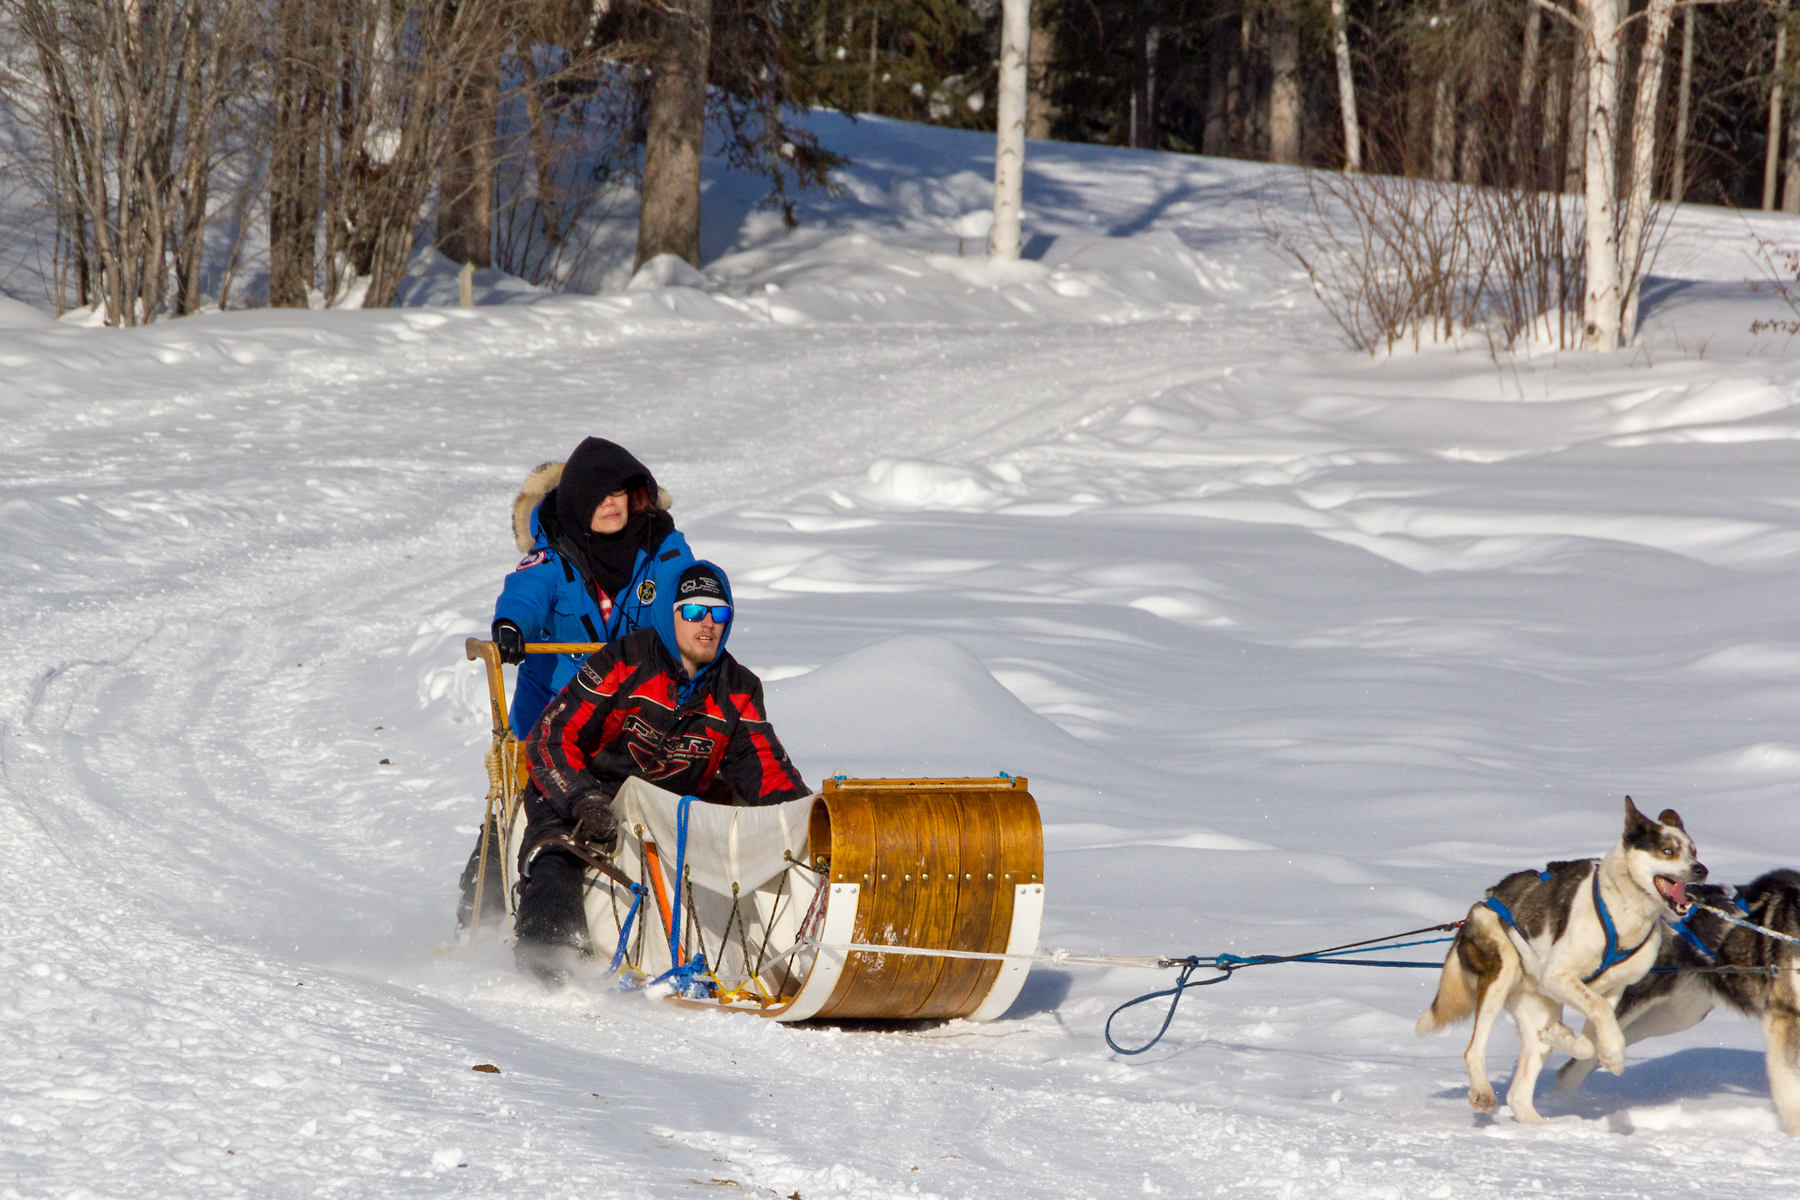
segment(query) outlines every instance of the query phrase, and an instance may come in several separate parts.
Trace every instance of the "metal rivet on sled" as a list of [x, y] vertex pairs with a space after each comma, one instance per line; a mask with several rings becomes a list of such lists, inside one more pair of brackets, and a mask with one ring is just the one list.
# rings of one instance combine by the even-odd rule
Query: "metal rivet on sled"
[[910, 882], [911, 878], [910, 874], [904, 874], [903, 877], [903, 881]]
[[989, 872], [991, 873], [987, 873], [986, 878], [988, 881], [992, 881], [994, 877], [993, 873]]
[[965, 881], [972, 880], [972, 874], [965, 873], [964, 877]]

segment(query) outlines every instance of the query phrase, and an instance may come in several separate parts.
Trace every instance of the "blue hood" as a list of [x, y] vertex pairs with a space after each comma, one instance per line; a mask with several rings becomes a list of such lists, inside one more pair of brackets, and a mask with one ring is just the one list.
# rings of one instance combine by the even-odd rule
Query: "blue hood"
[[[681, 658], [675, 635], [674, 599], [680, 577], [690, 566], [703, 566], [715, 573], [723, 587], [728, 603], [733, 603], [730, 581], [725, 572], [714, 563], [707, 560], [690, 560], [674, 559], [666, 563], [657, 562], [655, 576], [655, 593], [658, 599], [650, 608], [651, 623], [672, 659], [679, 667]], [[686, 703], [704, 678], [719, 660], [716, 656], [713, 663], [706, 665], [694, 678], [683, 683], [678, 692], [679, 702]], [[723, 655], [735, 618], [721, 633], [718, 654]]]

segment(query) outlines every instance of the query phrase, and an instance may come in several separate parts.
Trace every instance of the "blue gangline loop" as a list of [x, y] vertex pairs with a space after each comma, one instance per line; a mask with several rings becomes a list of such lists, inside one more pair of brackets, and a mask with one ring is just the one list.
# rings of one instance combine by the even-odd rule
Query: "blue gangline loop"
[[[1165, 960], [1161, 965], [1181, 968], [1173, 987], [1145, 994], [1119, 1005], [1108, 1018], [1104, 1030], [1105, 1041], [1114, 1052], [1123, 1055], [1142, 1054], [1156, 1045], [1168, 1030], [1182, 996], [1188, 988], [1214, 985], [1230, 979], [1235, 971], [1252, 966], [1297, 962], [1389, 968], [1440, 969], [1441, 963], [1350, 958], [1346, 956], [1454, 941], [1454, 936], [1398, 942], [1393, 937], [1405, 938], [1417, 933], [1456, 929], [1461, 921], [1354, 944], [1290, 956], [1265, 955], [1245, 956], [1223, 953], [1207, 958], [1195, 956]], [[1163, 997], [1170, 997], [1169, 1008], [1157, 1033], [1141, 1046], [1132, 1049], [1122, 1048], [1111, 1036], [1111, 1025], [1125, 1009]], [[1192, 974], [1203, 966], [1221, 973], [1211, 979], [1193, 980]]]
[[[1189, 986], [1207, 986], [1227, 981], [1235, 968], [1195, 957], [1190, 957], [1171, 964], [1180, 966], [1181, 971], [1173, 987], [1140, 996], [1121, 1005], [1109, 1016], [1104, 1028], [1104, 1037], [1109, 1047], [1116, 1053], [1123, 1055], [1137, 1055], [1148, 1051], [1160, 1041], [1172, 1022], [1182, 994]], [[1114, 1041], [1110, 1031], [1114, 1020], [1126, 1009], [1165, 996], [1172, 997], [1169, 1008], [1160, 1028], [1148, 1042], [1134, 1049], [1123, 1048]], [[1212, 978], [1199, 981], [1190, 981], [1193, 972], [1203, 966], [1211, 966], [1223, 973]]]

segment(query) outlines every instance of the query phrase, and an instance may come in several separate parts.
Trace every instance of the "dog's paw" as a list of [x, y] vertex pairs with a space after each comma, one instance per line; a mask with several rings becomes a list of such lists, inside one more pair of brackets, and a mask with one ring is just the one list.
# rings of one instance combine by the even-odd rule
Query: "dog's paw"
[[1616, 1048], [1607, 1047], [1599, 1050], [1597, 1055], [1600, 1068], [1615, 1075], [1622, 1075], [1625, 1063], [1625, 1058], [1623, 1046]]
[[1595, 1048], [1590, 1039], [1577, 1035], [1567, 1026], [1557, 1021], [1547, 1026], [1539, 1035], [1542, 1043], [1550, 1048], [1562, 1051], [1575, 1059], [1592, 1059], [1596, 1053]]
[[1543, 1117], [1533, 1108], [1528, 1105], [1522, 1106], [1509, 1104], [1513, 1118], [1516, 1123], [1536, 1125], [1545, 1123]]
[[1468, 1099], [1471, 1107], [1479, 1111], [1493, 1111], [1498, 1105], [1498, 1098], [1491, 1087], [1471, 1087]]

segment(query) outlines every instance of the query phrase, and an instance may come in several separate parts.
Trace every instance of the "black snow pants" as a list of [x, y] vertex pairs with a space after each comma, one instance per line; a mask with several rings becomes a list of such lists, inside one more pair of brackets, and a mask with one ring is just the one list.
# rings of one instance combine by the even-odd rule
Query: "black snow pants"
[[532, 849], [543, 837], [574, 833], [574, 823], [559, 816], [533, 786], [528, 786], [522, 796], [526, 824], [518, 867], [520, 879], [515, 930], [515, 960], [519, 968], [550, 982], [560, 982], [571, 957], [592, 958], [593, 950], [583, 903], [585, 865], [565, 851], [549, 849], [532, 856]]

